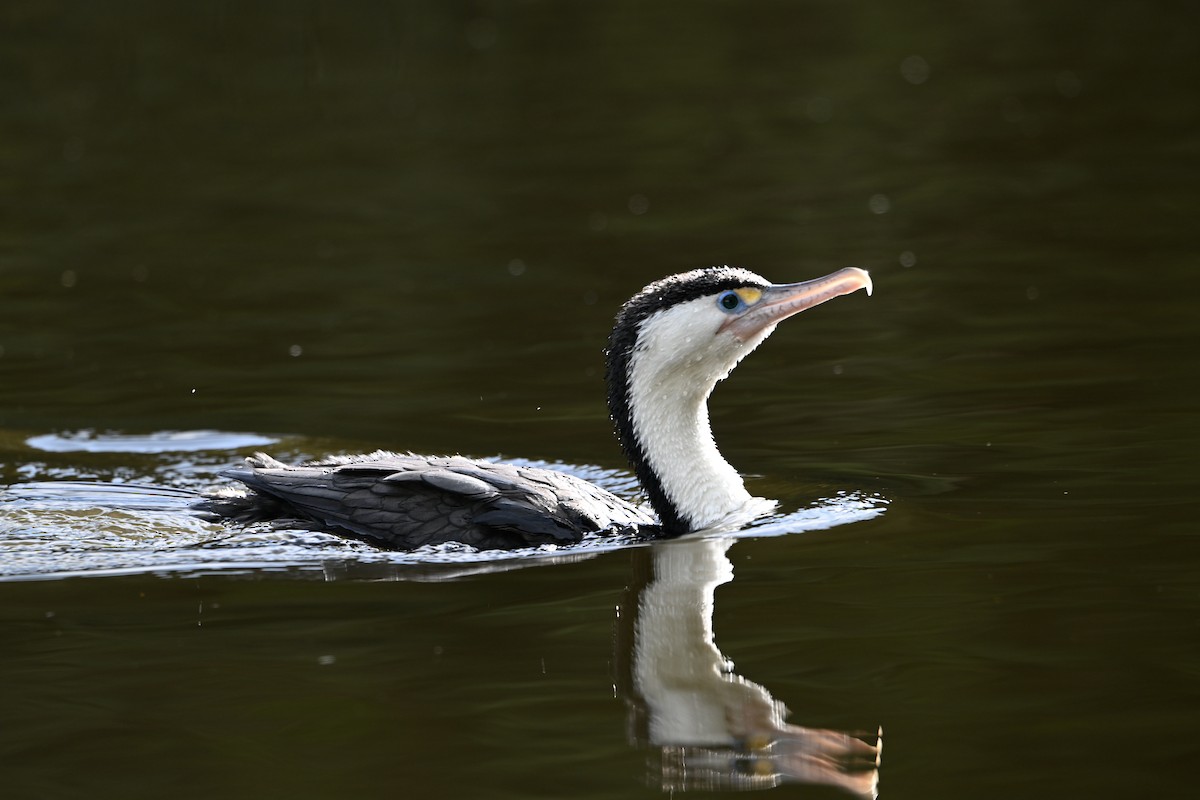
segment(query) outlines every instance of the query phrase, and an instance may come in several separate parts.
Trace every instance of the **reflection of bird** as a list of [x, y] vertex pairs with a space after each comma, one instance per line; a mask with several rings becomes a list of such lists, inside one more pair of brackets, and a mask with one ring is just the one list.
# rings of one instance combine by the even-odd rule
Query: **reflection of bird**
[[659, 543], [638, 552], [634, 562], [646, 580], [618, 611], [618, 689], [628, 699], [633, 742], [650, 750], [651, 775], [665, 791], [768, 788], [785, 782], [833, 785], [864, 799], [876, 797], [882, 745], [882, 728], [874, 735], [788, 724], [786, 707], [765, 687], [741, 676], [715, 643], [713, 621], [716, 588], [734, 579], [734, 569], [727, 553], [734, 540], [727, 536], [707, 536]]
[[779, 321], [835, 297], [872, 286], [866, 271], [847, 267], [826, 277], [804, 283], [773, 285], [747, 270], [716, 266], [672, 276], [649, 285], [627, 302], [618, 313], [607, 351], [609, 405], [617, 434], [658, 518], [581, 479], [556, 471], [455, 457], [436, 457], [380, 452], [289, 467], [261, 453], [224, 473], [250, 487], [248, 494], [213, 494], [197, 507], [207, 517], [245, 524], [261, 521], [333, 532], [394, 549], [408, 549], [430, 543], [456, 541], [484, 548], [575, 543], [588, 533], [623, 530], [659, 535], [675, 535], [719, 525], [748, 521], [767, 505], [751, 495], [715, 446], [708, 420], [707, 399], [715, 385], [772, 332]]

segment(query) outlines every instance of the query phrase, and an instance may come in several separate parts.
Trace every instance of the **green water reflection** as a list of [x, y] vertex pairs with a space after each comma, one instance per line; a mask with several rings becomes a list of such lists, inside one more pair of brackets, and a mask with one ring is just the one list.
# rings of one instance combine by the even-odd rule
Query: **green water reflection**
[[[879, 785], [889, 797], [1134, 797], [1190, 789], [1200, 647], [1194, 520], [1196, 219], [1200, 158], [1195, 10], [1182, 4], [607, 3], [81, 4], [10, 2], [0, 18], [0, 481], [156, 476], [164, 460], [134, 453], [43, 453], [26, 438], [61, 431], [226, 430], [282, 437], [295, 455], [384, 447], [622, 466], [603, 408], [601, 347], [617, 305], [650, 279], [703, 264], [739, 263], [780, 281], [811, 278], [848, 263], [871, 269], [878, 291], [868, 302], [829, 305], [787, 324], [714, 395], [713, 424], [726, 456], [788, 511], [841, 490], [881, 493], [892, 502], [883, 517], [832, 531], [740, 542], [728, 552], [738, 578], [717, 591], [714, 625], [720, 649], [809, 726], [844, 731], [882, 724], [889, 737]], [[627, 553], [447, 583], [298, 580], [284, 576], [132, 577], [0, 584], [0, 765], [11, 797], [250, 796], [656, 796], [614, 693], [613, 611], [632, 575]]]

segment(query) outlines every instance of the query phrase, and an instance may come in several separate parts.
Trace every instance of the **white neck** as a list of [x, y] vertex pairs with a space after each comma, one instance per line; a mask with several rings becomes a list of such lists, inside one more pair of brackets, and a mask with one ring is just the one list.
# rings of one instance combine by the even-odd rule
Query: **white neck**
[[[694, 530], [729, 524], [741, 524], [774, 505], [748, 494], [739, 473], [721, 456], [712, 435], [706, 402], [717, 381], [723, 379], [746, 353], [750, 352], [770, 331], [750, 343], [698, 331], [679, 318], [696, 314], [690, 303], [681, 305], [645, 322], [638, 343], [647, 343], [631, 357], [629, 378], [630, 408], [634, 431], [648, 462], [669, 500]], [[696, 352], [693, 337], [706, 335], [712, 343], [707, 350]]]

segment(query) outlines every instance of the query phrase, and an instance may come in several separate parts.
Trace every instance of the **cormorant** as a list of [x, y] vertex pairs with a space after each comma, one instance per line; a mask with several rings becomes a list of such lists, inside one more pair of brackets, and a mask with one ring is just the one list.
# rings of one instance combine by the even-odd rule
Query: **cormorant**
[[648, 536], [674, 536], [707, 528], [748, 522], [774, 505], [747, 492], [739, 474], [719, 453], [709, 425], [707, 400], [714, 387], [784, 319], [833, 298], [872, 286], [868, 273], [852, 266], [813, 281], [776, 285], [745, 269], [713, 266], [667, 277], [645, 287], [619, 309], [606, 351], [609, 407], [617, 436], [656, 515], [579, 478], [558, 471], [463, 458], [377, 452], [289, 466], [261, 453], [220, 474], [243, 483], [250, 491], [213, 493], [196, 507], [208, 519], [238, 523], [271, 522], [276, 526], [328, 531], [389, 549], [408, 550], [430, 543], [459, 542], [483, 549], [576, 543], [589, 533], [628, 532]]

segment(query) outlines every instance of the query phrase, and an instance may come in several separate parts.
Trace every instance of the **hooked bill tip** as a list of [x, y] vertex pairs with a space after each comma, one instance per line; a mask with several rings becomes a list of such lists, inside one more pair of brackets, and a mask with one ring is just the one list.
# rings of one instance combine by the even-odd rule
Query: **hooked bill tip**
[[859, 274], [861, 280], [863, 285], [862, 287], [868, 296], [871, 296], [873, 292], [873, 284], [868, 271], [855, 267], [850, 267], [846, 269]]

